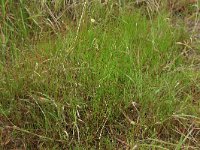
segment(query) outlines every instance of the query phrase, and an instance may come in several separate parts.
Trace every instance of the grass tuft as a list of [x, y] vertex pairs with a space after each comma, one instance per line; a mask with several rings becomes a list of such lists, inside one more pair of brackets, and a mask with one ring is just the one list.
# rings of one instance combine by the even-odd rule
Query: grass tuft
[[[189, 42], [189, 35], [185, 27], [180, 23], [178, 27], [173, 23], [174, 19], [170, 12], [160, 8], [167, 7], [166, 3], [155, 1], [156, 11], [149, 12], [154, 5], [146, 4], [138, 6], [128, 1], [115, 1], [95, 2], [82, 1], [78, 2], [72, 1], [57, 1], [53, 2], [45, 1], [10, 1], [1, 0], [0, 25], [1, 39], [0, 44], [2, 49], [0, 60], [0, 116], [1, 146], [5, 149], [30, 149], [34, 148], [39, 149], [144, 149], [199, 149], [199, 143], [199, 77], [199, 71], [195, 66], [199, 65], [198, 51], [194, 49], [193, 42]], [[184, 53], [191, 51], [195, 53], [190, 57]], [[144, 9], [148, 10], [146, 15]]]

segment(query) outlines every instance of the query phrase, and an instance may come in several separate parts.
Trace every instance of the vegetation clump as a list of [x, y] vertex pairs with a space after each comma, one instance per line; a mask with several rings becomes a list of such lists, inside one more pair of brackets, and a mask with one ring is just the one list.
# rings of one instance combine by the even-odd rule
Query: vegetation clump
[[[192, 33], [197, 33], [199, 16], [199, 5], [197, 1], [181, 4], [188, 10], [178, 11], [165, 1], [143, 1], [142, 3], [129, 1], [112, 0], [103, 2], [97, 1], [66, 1], [62, 0], [52, 1], [24, 1], [2, 0], [0, 7], [0, 95], [0, 128], [1, 138], [0, 142], [3, 149], [124, 149], [200, 149], [200, 143], [200, 120], [199, 116], [200, 80], [199, 67], [200, 61], [198, 37], [194, 37]], [[192, 17], [195, 25], [188, 27], [184, 21]], [[178, 9], [177, 3], [172, 5]]]

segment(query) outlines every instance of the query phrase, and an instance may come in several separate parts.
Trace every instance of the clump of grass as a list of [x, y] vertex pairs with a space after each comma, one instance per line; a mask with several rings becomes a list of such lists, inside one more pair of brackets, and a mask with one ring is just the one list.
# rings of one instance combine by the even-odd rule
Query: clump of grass
[[[111, 2], [105, 5], [95, 3], [83, 3], [79, 18], [75, 27], [64, 35], [58, 33], [55, 39], [47, 37], [45, 41], [39, 41], [27, 46], [13, 47], [13, 51], [18, 53], [13, 61], [8, 64], [0, 64], [0, 103], [2, 138], [1, 142], [4, 149], [22, 148], [53, 149], [102, 149], [139, 148], [144, 149], [155, 148], [167, 148], [171, 149], [192, 148], [198, 147], [198, 132], [199, 123], [198, 112], [199, 74], [192, 70], [188, 70], [181, 53], [181, 46], [176, 43], [184, 41], [183, 31], [172, 26], [166, 13], [162, 12], [150, 19], [142, 15], [141, 10], [126, 10], [126, 5], [118, 5]], [[22, 26], [23, 34], [27, 30]]]
[[77, 5], [73, 2], [59, 0], [54, 2], [46, 1], [27, 1], [19, 0], [21, 1], [6, 0], [2, 0], [0, 7], [0, 22], [1, 48], [2, 50], [0, 55], [3, 62], [8, 61], [7, 59], [11, 60], [10, 56], [16, 56], [17, 55], [16, 51], [16, 47], [24, 46], [28, 43], [39, 40], [44, 39], [48, 36], [52, 34], [57, 34], [57, 32], [62, 32], [67, 31], [71, 21], [69, 20], [71, 16], [79, 17], [76, 11], [78, 11], [81, 4]]

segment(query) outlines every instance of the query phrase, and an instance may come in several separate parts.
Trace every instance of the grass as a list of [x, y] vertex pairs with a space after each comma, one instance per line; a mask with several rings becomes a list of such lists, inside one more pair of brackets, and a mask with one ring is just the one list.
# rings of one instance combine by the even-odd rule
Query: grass
[[[199, 71], [192, 68], [192, 62], [183, 53], [183, 49], [188, 50], [188, 46], [189, 36], [185, 31], [184, 26], [177, 28], [172, 25], [169, 11], [149, 12], [145, 15], [143, 9], [136, 8], [128, 2], [122, 3], [115, 3], [111, 1], [103, 5], [97, 2], [73, 4], [72, 10], [66, 9], [68, 5], [59, 1], [55, 3], [41, 2], [34, 12], [34, 2], [28, 3], [24, 1], [17, 2], [1, 0], [1, 16], [1, 46], [2, 50], [0, 68], [0, 111], [1, 145], [5, 150], [14, 148], [25, 149], [124, 149], [198, 149], [200, 140], [199, 135]], [[68, 15], [60, 15], [69, 11]], [[16, 4], [19, 9], [13, 9]], [[60, 19], [54, 19], [60, 16]]]

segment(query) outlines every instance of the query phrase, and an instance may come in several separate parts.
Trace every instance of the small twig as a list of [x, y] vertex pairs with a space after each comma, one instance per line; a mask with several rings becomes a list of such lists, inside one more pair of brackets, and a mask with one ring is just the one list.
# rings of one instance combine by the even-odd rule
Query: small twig
[[98, 137], [99, 141], [99, 150], [100, 148], [100, 143], [102, 142], [100, 142], [104, 128], [105, 128], [105, 125], [108, 119], [108, 115], [104, 121], [103, 125], [100, 131], [99, 138]]
[[48, 4], [45, 4], [46, 8], [49, 12], [50, 15], [54, 21], [56, 25], [57, 29], [60, 29], [60, 25], [58, 21], [56, 20], [58, 20], [54, 15], [51, 10], [52, 9], [48, 9], [50, 8], [46, 5]]
[[127, 147], [130, 148], [131, 146], [124, 141], [114, 136], [114, 137], [117, 141], [121, 143]]
[[77, 40], [80, 29], [83, 18], [83, 16], [85, 13], [87, 1], [85, 1], [83, 7], [82, 13], [79, 21], [78, 27], [76, 32], [76, 36], [74, 42], [74, 44]]
[[129, 122], [130, 124], [135, 125], [136, 124], [135, 121], [131, 120], [125, 113], [125, 112], [121, 110], [121, 111], [124, 116]]

